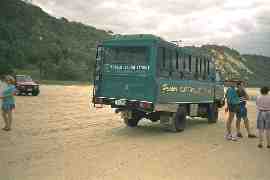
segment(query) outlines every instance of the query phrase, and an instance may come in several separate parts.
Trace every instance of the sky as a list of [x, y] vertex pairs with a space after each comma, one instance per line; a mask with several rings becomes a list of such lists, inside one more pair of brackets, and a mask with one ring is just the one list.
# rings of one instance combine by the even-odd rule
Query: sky
[[45, 11], [51, 15], [59, 18], [64, 17], [72, 21], [82, 22], [82, 23], [93, 26], [99, 29], [110, 30], [117, 34], [155, 34], [169, 41], [181, 41], [183, 45], [191, 45], [214, 44], [224, 45], [238, 50], [243, 54], [254, 54], [270, 56], [270, 0], [32, 0], [33, 4], [40, 6]]

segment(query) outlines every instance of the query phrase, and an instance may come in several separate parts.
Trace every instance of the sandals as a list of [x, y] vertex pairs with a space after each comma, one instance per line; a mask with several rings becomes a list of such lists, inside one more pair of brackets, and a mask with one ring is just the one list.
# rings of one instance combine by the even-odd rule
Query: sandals
[[258, 144], [257, 146], [258, 148], [262, 148], [263, 147], [262, 144]]
[[248, 138], [257, 138], [257, 136], [253, 134], [248, 134]]
[[235, 135], [239, 138], [243, 138], [243, 135], [239, 132]]
[[5, 131], [10, 131], [12, 129], [10, 128], [5, 127], [1, 129]]

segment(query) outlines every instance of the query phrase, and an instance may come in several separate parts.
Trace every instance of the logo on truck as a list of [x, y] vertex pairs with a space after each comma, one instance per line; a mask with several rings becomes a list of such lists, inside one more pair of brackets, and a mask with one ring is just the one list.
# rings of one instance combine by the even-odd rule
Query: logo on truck
[[160, 89], [162, 94], [177, 93], [183, 93], [197, 95], [211, 95], [212, 91], [213, 90], [201, 87], [196, 87], [184, 86], [176, 85], [162, 84]]

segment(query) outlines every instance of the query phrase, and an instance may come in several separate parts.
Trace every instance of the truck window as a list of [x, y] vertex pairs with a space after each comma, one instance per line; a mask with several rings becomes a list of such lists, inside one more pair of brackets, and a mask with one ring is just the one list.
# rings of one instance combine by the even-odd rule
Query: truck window
[[171, 66], [171, 62], [172, 54], [171, 50], [167, 48], [166, 51], [165, 62], [167, 71], [170, 71]]
[[206, 74], [207, 70], [207, 68], [206, 64], [207, 66], [206, 61], [206, 57], [204, 57], [203, 60], [203, 72], [202, 77], [204, 81], [207, 77], [207, 72]]
[[188, 57], [188, 68], [189, 72], [192, 72], [191, 68], [192, 62], [192, 56], [190, 54]]
[[123, 64], [142, 65], [147, 65], [149, 61], [148, 59], [149, 55], [148, 48], [144, 47], [106, 47], [105, 50], [105, 63], [110, 64]]
[[209, 76], [210, 72], [210, 63], [208, 58], [207, 60], [207, 73]]
[[202, 74], [202, 57], [198, 58], [200, 59], [199, 62], [199, 72], [201, 76]]
[[163, 47], [159, 47], [158, 50], [158, 60], [157, 65], [158, 63], [157, 68], [158, 68], [157, 71], [159, 76], [162, 77], [167, 77], [169, 76], [170, 64], [170, 52], [166, 49]]
[[175, 65], [177, 70], [179, 70], [179, 62], [180, 60], [178, 51], [176, 50], [175, 54], [176, 52], [176, 64]]
[[172, 52], [172, 71], [175, 72], [176, 72], [178, 68], [177, 56], [177, 52], [178, 51], [174, 50]]
[[195, 73], [197, 73], [198, 75], [199, 69], [199, 59], [200, 58], [196, 57], [196, 68]]
[[184, 54], [182, 57], [183, 67], [184, 72], [186, 69], [186, 56]]

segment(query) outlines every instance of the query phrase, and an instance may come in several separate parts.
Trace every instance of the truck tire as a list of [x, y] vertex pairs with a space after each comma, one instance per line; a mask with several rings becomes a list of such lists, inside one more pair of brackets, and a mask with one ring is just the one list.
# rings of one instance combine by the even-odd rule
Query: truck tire
[[218, 107], [216, 103], [211, 103], [213, 104], [209, 104], [208, 107], [208, 123], [216, 123], [218, 120]]
[[186, 113], [187, 115], [186, 108], [184, 107], [179, 107], [176, 113], [174, 113], [172, 117], [171, 130], [174, 132], [179, 132], [184, 131], [184, 130], [186, 126], [186, 120], [187, 122]]
[[124, 117], [124, 123], [129, 127], [135, 127], [139, 124], [138, 123], [142, 117], [142, 115], [139, 111], [133, 110], [132, 113], [132, 118]]
[[124, 124], [125, 122], [126, 126], [131, 127], [136, 127], [138, 125], [139, 119], [137, 119], [131, 118], [133, 119], [124, 118]]

